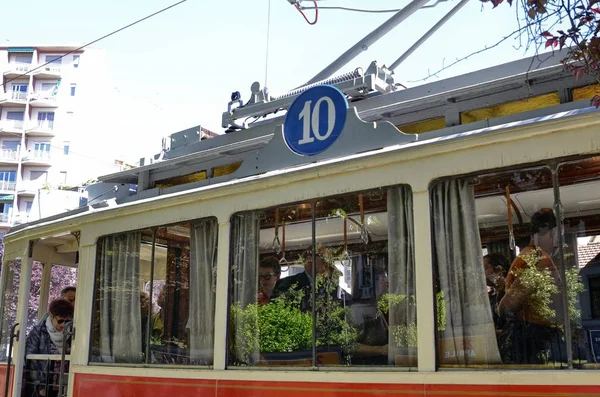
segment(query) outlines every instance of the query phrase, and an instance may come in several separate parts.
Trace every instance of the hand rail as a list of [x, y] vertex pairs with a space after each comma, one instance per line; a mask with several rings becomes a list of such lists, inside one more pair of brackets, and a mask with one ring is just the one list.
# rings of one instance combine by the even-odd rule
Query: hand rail
[[8, 393], [10, 380], [10, 375], [11, 371], [10, 370], [12, 358], [12, 352], [13, 342], [16, 337], [17, 341], [19, 336], [19, 331], [15, 331], [16, 327], [19, 326], [19, 323], [15, 323], [10, 330], [10, 334], [9, 345], [7, 353], [7, 365], [5, 383], [4, 397], [8, 397]]

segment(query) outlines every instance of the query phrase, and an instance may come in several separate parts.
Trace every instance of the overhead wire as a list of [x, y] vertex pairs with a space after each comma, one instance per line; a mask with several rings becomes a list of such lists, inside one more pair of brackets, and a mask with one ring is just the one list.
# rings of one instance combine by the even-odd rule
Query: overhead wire
[[[315, 0], [315, 6], [302, 6], [297, 3], [295, 5], [299, 10], [306, 10], [315, 9], [316, 11], [321, 10], [334, 10], [355, 12], [366, 13], [397, 13], [403, 9], [368, 9], [348, 7], [338, 6], [319, 6]], [[440, 4], [449, 0], [437, 0], [434, 4], [422, 6], [421, 9], [433, 8]]]
[[305, 9], [309, 9], [309, 8], [305, 7], [301, 7], [300, 2], [295, 3], [294, 5], [297, 10], [298, 10], [305, 20], [309, 25], [314, 25], [318, 22], [319, 10], [319, 6], [316, 0], [312, 0], [314, 4], [314, 7], [310, 7], [310, 8], [315, 10], [315, 16], [314, 21], [311, 22], [306, 15], [303, 10]]
[[53, 57], [52, 61], [47, 62], [32, 69], [11, 79], [9, 79], [1, 84], [0, 83], [0, 87], [4, 87], [8, 83], [21, 78], [29, 75], [33, 72], [55, 62], [56, 60], [61, 59], [68, 55], [72, 54], [81, 50], [89, 46], [107, 38], [127, 29], [139, 23], [151, 18], [164, 12], [181, 4], [189, 0], [181, 0], [177, 2], [160, 10], [146, 16], [120, 28], [102, 36], [103, 37], [98, 38], [64, 54], [56, 57]]
[[[151, 18], [188, 1], [189, 0], [181, 0], [177, 2], [126, 25], [120, 28], [102, 36], [79, 47], [57, 57], [53, 57], [52, 61], [47, 62], [12, 78], [5, 81], [0, 85], [0, 87], [6, 87], [7, 84], [11, 82], [23, 78], [21, 77], [29, 76], [31, 73], [41, 69], [48, 65], [53, 63], [57, 60], [79, 51], [87, 47], [127, 29], [144, 21]], [[115, 165], [112, 162], [82, 154], [71, 150], [68, 152], [79, 156], [113, 165]], [[22, 133], [10, 132], [4, 131], [1, 133], [20, 137], [22, 137]], [[64, 147], [57, 146], [50, 143], [51, 147], [64, 151]]]

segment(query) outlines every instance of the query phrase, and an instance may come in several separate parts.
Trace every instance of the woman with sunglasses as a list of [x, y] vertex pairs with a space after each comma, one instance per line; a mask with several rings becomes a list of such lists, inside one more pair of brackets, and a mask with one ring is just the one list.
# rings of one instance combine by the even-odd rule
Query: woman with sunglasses
[[[61, 354], [63, 346], [63, 333], [66, 323], [72, 321], [74, 310], [73, 305], [67, 300], [62, 297], [53, 301], [49, 304], [48, 313], [45, 317], [45, 321], [42, 321], [32, 328], [27, 337], [26, 342], [26, 355], [33, 354]], [[28, 360], [27, 365], [27, 389], [26, 395], [47, 397], [56, 396], [58, 392], [58, 373], [60, 370], [60, 362]], [[67, 340], [67, 354], [70, 350], [70, 340]]]

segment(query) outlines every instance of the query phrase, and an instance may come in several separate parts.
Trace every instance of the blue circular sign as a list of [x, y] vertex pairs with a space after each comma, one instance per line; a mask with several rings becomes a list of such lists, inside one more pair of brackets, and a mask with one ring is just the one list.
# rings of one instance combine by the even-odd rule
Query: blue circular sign
[[285, 118], [283, 131], [284, 139], [288, 147], [297, 154], [311, 156], [321, 153], [334, 143], [341, 133], [345, 124], [347, 113], [348, 103], [343, 93], [338, 89], [329, 85], [320, 85], [309, 89], [300, 95], [289, 108]]

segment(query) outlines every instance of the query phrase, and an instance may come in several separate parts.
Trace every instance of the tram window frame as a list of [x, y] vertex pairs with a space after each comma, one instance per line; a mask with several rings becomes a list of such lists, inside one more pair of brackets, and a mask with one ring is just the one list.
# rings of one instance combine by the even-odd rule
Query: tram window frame
[[[214, 334], [216, 329], [214, 320], [216, 299], [216, 271], [218, 251], [218, 219], [215, 215], [189, 220], [157, 225], [145, 228], [125, 231], [99, 236], [96, 241], [96, 254], [94, 260], [94, 289], [88, 365], [107, 366], [146, 366], [176, 368], [181, 367], [212, 368], [214, 357]], [[94, 336], [99, 309], [98, 304], [98, 294], [100, 286], [100, 272], [101, 244], [103, 238], [122, 236], [132, 233], [141, 233], [150, 232], [148, 241], [151, 253], [148, 271], [150, 275], [150, 280], [139, 280], [144, 284], [139, 286], [140, 297], [139, 299], [141, 320], [147, 320], [141, 322], [140, 332], [142, 341], [141, 360], [118, 361], [114, 355], [104, 356], [99, 352], [95, 355], [94, 346], [96, 341]], [[202, 316], [195, 318], [188, 317], [184, 328], [187, 338], [176, 346], [167, 341], [176, 351], [165, 345], [166, 350], [152, 344], [149, 332], [153, 331], [154, 316], [158, 314], [153, 308], [157, 307], [156, 296], [153, 289], [156, 284], [154, 278], [156, 271], [155, 267], [157, 258], [154, 254], [157, 246], [157, 230], [171, 228], [177, 226], [188, 226], [189, 231], [187, 257], [188, 265], [188, 281], [176, 288], [192, 289], [190, 284], [201, 282], [203, 278], [210, 278], [210, 288], [197, 288], [198, 291], [204, 291], [208, 296], [194, 297], [188, 292], [188, 316], [192, 307], [191, 299], [203, 306], [202, 298], [206, 303], [204, 308], [200, 307], [196, 312], [202, 313], [212, 310], [212, 319], [203, 325]], [[212, 270], [205, 267], [204, 272], [196, 270], [192, 275], [192, 260], [196, 254], [192, 251], [193, 228], [199, 229], [196, 235], [199, 241], [203, 233], [206, 238], [196, 244], [212, 244], [208, 260], [212, 260]], [[185, 347], [184, 355], [179, 355], [182, 342]], [[192, 348], [192, 344], [200, 347], [203, 343], [209, 345], [205, 348]], [[140, 234], [139, 246], [144, 245], [144, 239]], [[190, 331], [192, 327], [200, 331], [194, 334]], [[149, 286], [151, 295], [145, 291], [145, 286]], [[141, 311], [149, 310], [147, 317]], [[195, 262], [203, 260], [195, 256]], [[146, 300], [142, 295], [146, 293]], [[206, 326], [209, 322], [213, 326]], [[140, 268], [138, 275], [142, 273]], [[206, 334], [203, 338], [202, 333]]]
[[[432, 199], [432, 191], [436, 184], [445, 181], [467, 179], [477, 182], [478, 177], [482, 176], [497, 175], [510, 172], [516, 172], [539, 168], [545, 168], [552, 173], [558, 173], [563, 165], [600, 156], [600, 153], [569, 156], [545, 161], [541, 161], [491, 169], [479, 170], [463, 174], [442, 177], [432, 180], [429, 185], [430, 198], [431, 232], [432, 237], [431, 244], [434, 270], [434, 283], [437, 279], [435, 267], [435, 239], [434, 232], [435, 228], [434, 221], [435, 215]], [[557, 238], [564, 243], [564, 237], [565, 223], [563, 207], [556, 205], [556, 199], [561, 200], [560, 189], [560, 174], [552, 182], [549, 189], [559, 191], [553, 192], [552, 211], [555, 215], [556, 221]], [[461, 365], [460, 367], [467, 369], [505, 369], [514, 370], [533, 369], [519, 364], [508, 366], [504, 364], [498, 365], [474, 365]], [[436, 365], [439, 371], [456, 369], [457, 366], [445, 367], [441, 364], [440, 353], [439, 334], [436, 332]], [[564, 257], [559, 255], [554, 261], [560, 273], [563, 278], [566, 270], [567, 256], [565, 252]], [[568, 303], [567, 287], [562, 283], [558, 288], [564, 308]], [[573, 365], [574, 357], [566, 357], [561, 366], [562, 370], [567, 369], [580, 368]], [[563, 329], [571, 327], [565, 327], [567, 322], [565, 309], [565, 317], [562, 323]], [[576, 342], [573, 336], [569, 334], [570, 342]], [[555, 214], [558, 206], [561, 214]], [[438, 314], [439, 304], [436, 308], [436, 318]], [[580, 274], [578, 281], [582, 283], [582, 279]], [[516, 250], [518, 256], [519, 250], [517, 245]], [[486, 245], [482, 243], [481, 248]], [[569, 342], [565, 341], [565, 346]]]
[[[288, 370], [292, 368], [297, 370], [298, 369], [309, 369], [316, 365], [320, 368], [330, 370], [334, 370], [339, 369], [355, 371], [378, 369], [380, 370], [384, 369], [388, 369], [400, 371], [413, 371], [417, 369], [417, 364], [416, 329], [416, 295], [415, 297], [414, 292], [416, 281], [414, 275], [414, 270], [416, 267], [415, 263], [414, 246], [414, 221], [413, 216], [414, 212], [413, 203], [413, 192], [412, 187], [408, 184], [397, 184], [395, 185], [388, 185], [380, 187], [369, 189], [365, 189], [356, 191], [346, 192], [339, 194], [317, 198], [311, 198], [311, 199], [299, 202], [286, 203], [282, 203], [276, 206], [258, 208], [250, 210], [238, 212], [233, 214], [230, 219], [231, 228], [230, 233], [230, 245], [229, 266], [230, 278], [228, 282], [228, 305], [227, 328], [227, 356], [226, 361], [228, 369], [238, 369], [242, 368], [247, 369], [258, 369], [262, 368], [267, 367], [271, 369], [276, 369]], [[248, 298], [247, 307], [242, 300], [246, 299], [242, 297], [247, 296], [246, 292], [241, 292], [240, 288], [237, 288], [237, 293], [234, 286], [239, 284], [241, 279], [246, 281], [248, 277], [241, 275], [236, 278], [236, 271], [239, 272], [243, 265], [241, 266], [237, 266], [240, 264], [236, 264], [236, 249], [237, 251], [236, 242], [239, 236], [236, 236], [236, 228], [247, 230], [252, 230], [251, 233], [255, 233], [254, 230], [258, 230], [259, 236], [253, 237], [259, 240], [259, 244], [257, 245], [253, 243], [248, 246], [259, 246], [261, 247], [264, 245], [262, 240], [265, 239], [260, 237], [260, 231], [275, 231], [275, 235], [277, 238], [277, 232], [274, 230], [279, 228], [279, 237], [283, 236], [282, 235], [281, 225], [275, 227], [277, 216], [272, 214], [281, 210], [283, 214], [283, 209], [294, 206], [300, 208], [304, 206], [310, 206], [311, 217], [307, 218], [303, 220], [298, 220], [297, 222], [307, 226], [308, 228], [306, 233], [301, 236], [307, 236], [312, 234], [310, 233], [315, 233], [317, 241], [313, 242], [311, 237], [309, 243], [311, 247], [301, 246], [293, 247], [292, 252], [285, 253], [285, 248], [283, 251], [284, 253], [282, 257], [293, 262], [298, 261], [303, 264], [307, 262], [305, 261], [312, 262], [316, 261], [317, 265], [315, 266], [317, 269], [320, 267], [319, 262], [321, 260], [327, 261], [326, 256], [331, 254], [323, 253], [319, 247], [323, 247], [327, 250], [331, 249], [331, 251], [326, 252], [334, 252], [331, 248], [337, 245], [341, 245], [341, 243], [333, 238], [334, 242], [324, 243], [321, 244], [319, 234], [319, 227], [320, 223], [316, 219], [318, 217], [316, 214], [319, 210], [316, 208], [319, 204], [324, 202], [325, 200], [336, 199], [347, 199], [351, 197], [355, 197], [357, 202], [359, 201], [358, 197], [364, 194], [368, 194], [377, 191], [382, 191], [382, 190], [386, 192], [386, 197], [383, 206], [383, 214], [385, 217], [386, 224], [388, 222], [390, 215], [389, 207], [391, 198], [387, 197], [387, 192], [394, 190], [395, 191], [399, 189], [401, 190], [403, 189], [405, 193], [403, 194], [408, 194], [408, 198], [406, 202], [402, 201], [403, 196], [397, 196], [403, 193], [394, 193], [394, 199], [398, 204], [392, 208], [397, 208], [402, 207], [401, 210], [406, 211], [406, 207], [408, 207], [409, 216], [407, 216], [410, 222], [410, 233], [412, 233], [412, 238], [410, 242], [405, 245], [410, 246], [409, 250], [411, 255], [409, 262], [412, 261], [412, 265], [407, 265], [412, 267], [413, 276], [411, 282], [411, 286], [401, 287], [404, 288], [412, 288], [413, 293], [409, 294], [414, 298], [409, 298], [405, 299], [402, 303], [398, 302], [392, 303], [392, 300], [389, 301], [388, 305], [397, 305], [398, 310], [404, 313], [410, 312], [412, 317], [414, 314], [414, 318], [408, 319], [404, 319], [409, 322], [408, 327], [414, 327], [410, 329], [414, 331], [415, 346], [406, 347], [392, 347], [393, 343], [389, 343], [389, 347], [388, 344], [389, 340], [386, 339], [386, 343], [385, 346], [374, 345], [363, 345], [360, 341], [364, 335], [360, 333], [357, 340], [355, 344], [360, 346], [352, 353], [352, 360], [356, 361], [352, 362], [353, 363], [341, 361], [348, 355], [344, 352], [343, 346], [341, 352], [335, 353], [339, 355], [339, 364], [330, 356], [333, 352], [337, 351], [334, 346], [334, 350], [330, 350], [330, 347], [323, 345], [317, 345], [326, 348], [326, 351], [319, 351], [320, 348], [314, 346], [314, 342], [315, 338], [318, 338], [319, 332], [317, 329], [317, 325], [314, 325], [315, 319], [317, 319], [315, 324], [319, 324], [318, 309], [313, 308], [311, 303], [307, 305], [311, 307], [300, 309], [300, 312], [305, 312], [311, 316], [311, 322], [314, 326], [313, 329], [313, 333], [316, 329], [317, 333], [315, 334], [310, 334], [313, 335], [313, 340], [307, 350], [299, 349], [301, 350], [286, 350], [285, 353], [276, 351], [268, 353], [265, 351], [259, 353], [260, 347], [256, 352], [251, 354], [250, 357], [254, 357], [255, 353], [260, 355], [249, 361], [245, 361], [238, 356], [239, 352], [245, 351], [243, 345], [241, 348], [235, 346], [235, 343], [239, 343], [236, 338], [235, 329], [236, 324], [240, 324], [239, 321], [245, 324], [244, 319], [240, 320], [234, 320], [234, 317], [240, 316], [244, 309], [240, 308], [243, 306], [247, 308], [256, 304], [256, 308], [252, 308], [252, 310], [256, 310], [257, 315], [259, 315], [262, 295], [261, 296], [259, 279], [258, 275], [264, 272], [259, 272], [259, 268], [263, 268], [263, 260], [267, 257], [273, 257], [273, 252], [265, 252], [265, 248], [263, 247], [263, 253], [259, 248], [258, 250], [259, 252], [247, 254], [251, 256], [256, 255], [256, 261], [254, 265], [253, 259], [247, 260], [249, 268], [249, 270], [241, 270], [244, 272], [252, 272], [252, 266], [257, 266], [254, 269], [255, 275], [252, 277], [256, 278], [257, 286], [252, 287], [252, 282], [249, 282], [248, 286], [242, 288], [247, 288], [251, 291], [254, 290], [255, 297], [253, 301]], [[258, 223], [258, 225], [250, 226], [252, 225], [236, 225], [236, 216], [254, 216], [258, 214], [265, 214], [268, 212], [269, 220], [265, 220], [267, 226], [263, 226], [261, 222], [262, 216], [258, 215], [258, 221], [254, 217], [254, 221]], [[385, 354], [385, 360], [387, 363], [387, 365], [377, 364], [367, 362], [366, 364], [357, 364], [360, 360], [355, 360], [359, 356], [359, 350], [361, 355], [364, 354], [368, 357], [370, 355], [374, 355]], [[385, 239], [381, 243], [386, 249], [385, 253], [383, 251], [380, 253], [385, 254], [385, 258], [386, 278], [389, 280], [391, 280], [392, 278], [391, 274], [389, 278], [387, 276], [387, 272], [392, 271], [388, 269], [388, 255], [394, 255], [389, 253], [387, 248], [389, 243], [391, 240], [389, 229], [390, 225], [388, 225], [385, 230]], [[307, 287], [312, 291], [311, 295], [313, 300], [317, 295], [316, 291], [319, 286], [319, 279], [317, 273], [320, 270], [315, 270], [311, 265], [310, 267], [317, 277], [316, 280], [317, 287], [315, 287], [311, 281], [312, 289], [308, 284]], [[346, 217], [357, 216], [356, 214], [352, 215], [351, 214], [345, 215], [328, 215], [324, 218], [328, 219], [332, 218], [333, 219], [337, 218], [342, 219]], [[408, 316], [408, 314], [400, 315], [394, 314], [394, 322], [397, 322], [397, 326], [401, 326], [400, 322], [405, 320], [400, 319], [401, 316]], [[377, 303], [379, 299], [384, 298], [381, 295], [377, 296], [373, 295], [373, 304], [377, 310], [378, 305]], [[401, 288], [399, 285], [390, 287], [390, 293], [387, 293], [385, 298], [390, 299], [389, 297], [393, 289], [397, 289], [399, 294]], [[356, 301], [357, 297], [352, 297], [351, 294], [349, 299], [352, 299], [353, 303], [358, 305], [359, 301]], [[281, 280], [286, 280], [283, 278], [276, 283], [275, 289], [277, 292]], [[308, 238], [299, 237], [297, 231], [294, 236], [303, 240], [309, 240]], [[335, 263], [336, 268], [337, 266], [338, 259], [330, 259], [334, 261], [329, 264], [333, 265]], [[270, 311], [271, 310], [267, 309], [263, 314], [263, 316], [268, 316]], [[356, 254], [359, 255], [366, 260], [368, 254]], [[350, 327], [355, 327], [358, 326], [354, 323], [348, 323]], [[390, 337], [386, 328], [385, 334], [387, 339]], [[394, 248], [389, 250], [395, 252], [398, 250], [397, 246]], [[254, 335], [259, 335], [258, 329], [253, 332]], [[287, 354], [291, 357], [279, 357], [283, 354]], [[358, 265], [352, 263], [352, 258], [350, 262], [353, 268]], [[344, 274], [340, 273], [340, 281], [346, 274]], [[385, 347], [385, 353], [380, 353], [380, 349], [382, 349]], [[294, 220], [289, 221], [289, 225], [294, 225]], [[401, 284], [392, 281], [388, 281], [391, 284]], [[399, 236], [397, 231], [393, 231], [394, 235]], [[285, 246], [285, 241], [281, 241], [281, 245]], [[272, 237], [268, 237], [268, 242], [270, 243]], [[313, 280], [315, 278], [308, 276], [309, 280]], [[247, 329], [246, 332], [242, 332], [242, 335], [247, 335]], [[354, 254], [352, 252], [350, 257], [354, 258]], [[314, 353], [308, 353], [311, 348]], [[317, 229], [313, 230], [313, 224], [314, 224]], [[356, 208], [358, 212], [358, 205], [356, 203]], [[279, 259], [279, 253], [275, 256]], [[341, 285], [338, 285], [338, 293]], [[373, 288], [373, 294], [375, 294], [375, 288]], [[338, 295], [338, 299], [342, 299], [339, 294]], [[272, 306], [272, 300], [268, 305]], [[282, 213], [281, 217], [283, 220], [284, 216]], [[285, 283], [281, 283], [281, 285], [288, 285]], [[303, 286], [301, 290], [306, 291]], [[303, 268], [302, 273], [306, 274]], [[315, 244], [316, 243], [317, 248], [315, 251]], [[405, 244], [395, 244], [396, 246]], [[258, 328], [258, 323], [254, 326]], [[269, 339], [269, 343], [272, 343], [271, 339]], [[235, 349], [238, 349], [238, 353], [236, 353]], [[352, 283], [354, 285], [355, 281], [354, 279]], [[319, 302], [319, 298], [317, 297], [317, 302]], [[307, 306], [302, 303], [301, 306]], [[296, 280], [301, 281], [298, 277]], [[268, 215], [264, 215], [265, 219]], [[362, 223], [366, 225], [366, 221]], [[350, 245], [348, 245], [349, 251], [350, 249]], [[344, 310], [346, 310], [346, 306], [344, 306]], [[296, 321], [300, 321], [295, 318], [294, 319]], [[244, 237], [239, 239], [244, 240]], [[259, 337], [257, 337], [257, 340], [260, 340]], [[324, 219], [318, 218], [322, 221]], [[283, 299], [283, 292], [281, 296]], [[293, 361], [286, 361], [291, 359]], [[335, 257], [336, 253], [332, 256]], [[234, 297], [235, 294], [238, 298]], [[398, 218], [402, 218], [399, 215]], [[313, 220], [312, 217], [316, 217]], [[349, 225], [352, 222], [348, 222]], [[355, 238], [359, 238], [356, 235]], [[242, 252], [244, 249], [242, 246]], [[308, 247], [308, 253], [306, 250]], [[276, 298], [275, 301], [279, 301]], [[242, 305], [239, 307], [236, 305]], [[408, 308], [404, 308], [405, 305]], [[286, 362], [283, 364], [280, 362]], [[324, 364], [318, 364], [320, 363], [326, 363]], [[304, 302], [303, 299], [300, 301]], [[260, 361], [255, 361], [257, 359]], [[331, 364], [326, 364], [328, 362]], [[275, 242], [275, 239], [272, 240]], [[255, 295], [258, 293], [258, 296]], [[266, 250], [268, 251], [268, 247]], [[280, 270], [282, 273], [284, 272]], [[290, 356], [294, 356], [293, 358]], [[392, 357], [391, 359], [388, 357]], [[387, 318], [387, 312], [386, 315]]]

